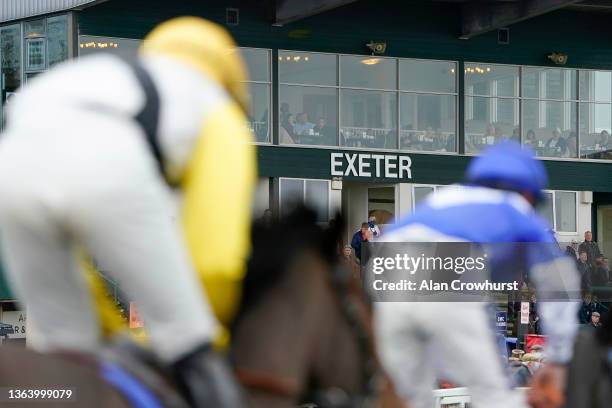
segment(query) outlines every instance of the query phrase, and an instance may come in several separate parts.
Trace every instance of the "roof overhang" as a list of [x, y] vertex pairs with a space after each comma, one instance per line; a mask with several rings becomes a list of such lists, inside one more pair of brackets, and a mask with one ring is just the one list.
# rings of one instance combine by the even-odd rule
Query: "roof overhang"
[[0, 2], [0, 23], [23, 19], [37, 16], [65, 11], [75, 9], [81, 9], [107, 0], [55, 0], [51, 1], [31, 0], [4, 0]]

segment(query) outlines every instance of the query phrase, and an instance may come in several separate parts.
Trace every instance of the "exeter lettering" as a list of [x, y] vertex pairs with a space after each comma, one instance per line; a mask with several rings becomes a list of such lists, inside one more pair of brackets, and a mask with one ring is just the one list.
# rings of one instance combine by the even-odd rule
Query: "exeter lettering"
[[380, 178], [403, 179], [412, 179], [411, 167], [412, 163], [410, 156], [400, 155], [368, 154], [362, 153], [346, 153], [332, 152], [330, 155], [330, 175], [336, 177], [358, 177], [369, 178], [373, 177]]

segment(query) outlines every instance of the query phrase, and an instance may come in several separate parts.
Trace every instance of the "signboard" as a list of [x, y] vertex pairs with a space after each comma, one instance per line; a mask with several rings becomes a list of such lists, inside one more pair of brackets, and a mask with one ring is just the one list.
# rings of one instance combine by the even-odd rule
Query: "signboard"
[[129, 328], [131, 329], [136, 328], [140, 328], [144, 327], [144, 322], [141, 317], [137, 311], [135, 306], [133, 302], [130, 302], [129, 313]]
[[546, 336], [542, 335], [535, 335], [531, 334], [526, 336], [526, 347], [527, 353], [533, 352], [532, 351], [532, 347], [536, 345], [540, 345], [544, 347], [546, 343]]
[[523, 324], [529, 324], [529, 313], [530, 307], [529, 302], [521, 302], [521, 306], [520, 323]]
[[412, 163], [411, 159], [408, 155], [385, 154], [351, 153], [332, 152], [330, 155], [330, 173], [332, 177], [386, 178], [391, 179], [407, 180], [412, 179], [411, 167]]
[[497, 311], [496, 314], [496, 331], [501, 334], [506, 334], [507, 332], [507, 312], [505, 311]]
[[26, 337], [26, 313], [23, 311], [3, 311], [1, 317], [2, 315], [0, 322], [9, 325], [13, 326], [13, 334], [8, 334], [8, 338], [13, 339]]

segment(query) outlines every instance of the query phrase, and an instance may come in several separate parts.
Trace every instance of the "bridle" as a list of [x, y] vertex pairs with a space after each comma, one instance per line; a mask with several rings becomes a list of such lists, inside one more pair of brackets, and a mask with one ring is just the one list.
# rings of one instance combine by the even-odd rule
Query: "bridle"
[[[375, 348], [371, 332], [366, 325], [367, 312], [365, 316], [363, 312], [368, 310], [370, 302], [365, 292], [354, 284], [349, 270], [337, 261], [330, 269], [329, 282], [341, 312], [345, 319], [356, 342], [359, 353], [360, 369], [360, 389], [340, 401], [337, 394], [337, 389], [332, 390], [320, 389], [314, 385], [310, 385], [305, 394], [305, 400], [314, 402], [316, 406], [327, 407], [367, 407], [374, 406], [380, 393], [382, 377], [375, 355]], [[300, 384], [290, 380], [271, 375], [237, 367], [236, 374], [239, 381], [245, 387], [281, 397], [294, 398], [300, 397]]]

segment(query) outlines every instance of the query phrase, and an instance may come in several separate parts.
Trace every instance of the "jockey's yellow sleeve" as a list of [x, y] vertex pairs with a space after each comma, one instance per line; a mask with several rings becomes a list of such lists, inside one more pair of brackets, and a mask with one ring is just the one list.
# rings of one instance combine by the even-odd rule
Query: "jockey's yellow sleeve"
[[250, 250], [250, 228], [252, 195], [256, 180], [256, 153], [252, 133], [246, 128], [246, 119], [242, 111], [235, 102], [227, 102], [211, 113], [204, 122], [189, 164], [182, 180], [183, 194], [182, 220], [188, 246], [197, 272], [207, 292], [208, 297], [215, 314], [221, 323], [226, 327], [234, 317], [240, 300], [242, 280], [245, 272], [246, 260]]

